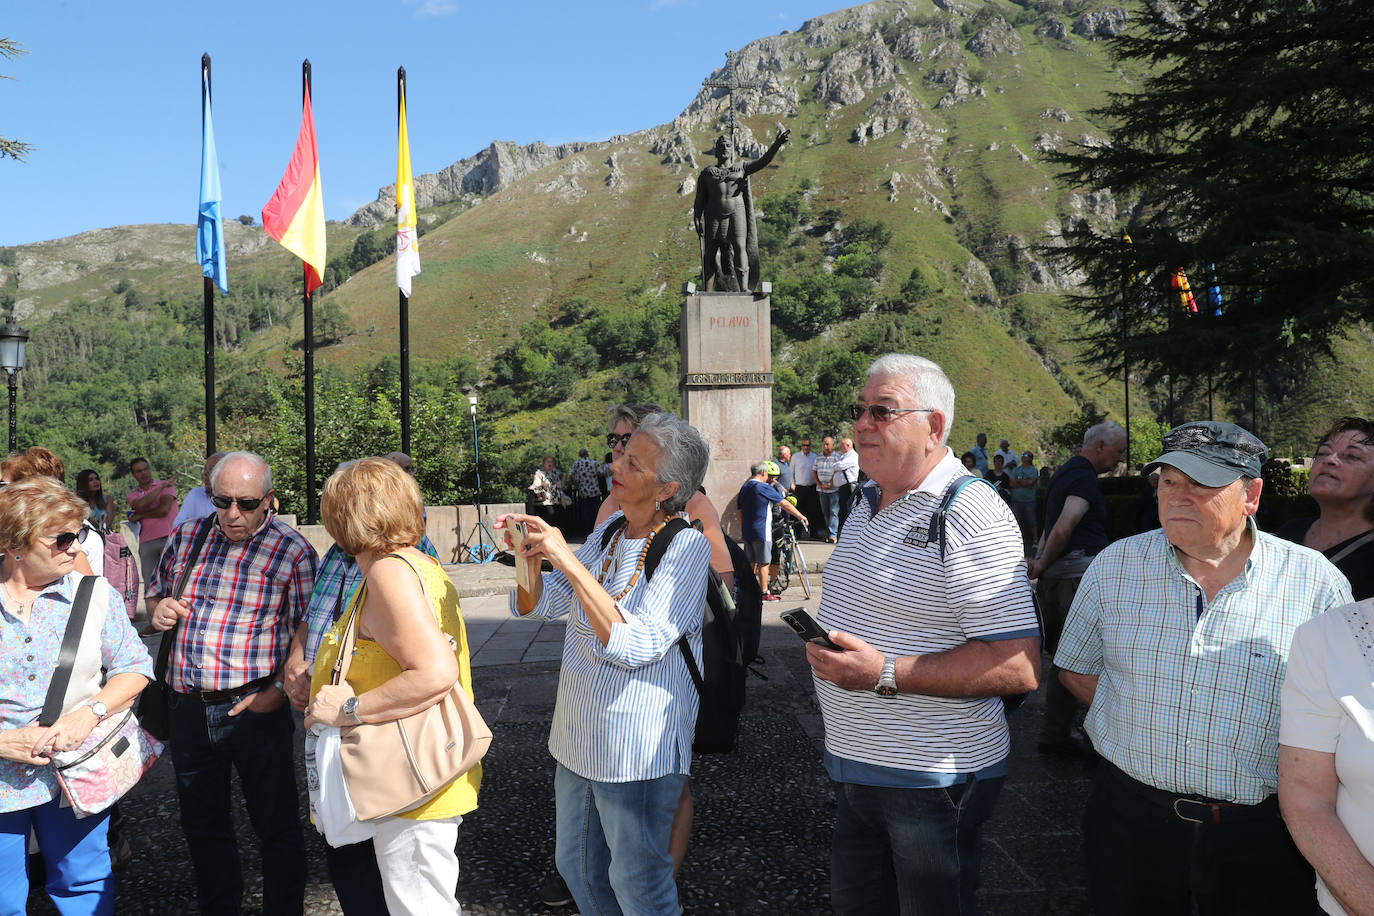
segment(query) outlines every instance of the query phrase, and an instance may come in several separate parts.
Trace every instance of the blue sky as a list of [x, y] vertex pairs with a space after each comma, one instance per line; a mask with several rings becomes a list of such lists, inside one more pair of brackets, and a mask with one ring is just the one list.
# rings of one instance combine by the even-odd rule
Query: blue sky
[[26, 162], [0, 161], [0, 245], [32, 243], [108, 226], [154, 222], [195, 223], [200, 152], [199, 59], [207, 51], [213, 62], [214, 117], [226, 217], [260, 213], [286, 166], [299, 125], [301, 62], [309, 57], [327, 219], [342, 219], [395, 179], [395, 69], [407, 68], [410, 139], [414, 174], [436, 171], [496, 140], [558, 142], [603, 139], [665, 123], [684, 108], [725, 53], [757, 38], [800, 27], [807, 18], [847, 5], [843, 0], [653, 0], [545, 2], [453, 0], [230, 0], [224, 3], [78, 0], [8, 3], [0, 34], [21, 43], [29, 54], [1, 63], [0, 135], [33, 145]]

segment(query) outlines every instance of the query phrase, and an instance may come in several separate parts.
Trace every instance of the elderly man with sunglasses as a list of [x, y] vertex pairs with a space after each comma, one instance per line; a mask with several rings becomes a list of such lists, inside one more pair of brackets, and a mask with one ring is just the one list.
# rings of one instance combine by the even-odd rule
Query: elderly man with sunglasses
[[807, 645], [825, 728], [824, 763], [837, 788], [838, 804], [831, 854], [833, 907], [838, 914], [909, 913], [976, 913], [981, 834], [1006, 774], [1011, 739], [999, 696], [1034, 690], [1039, 676], [1040, 643], [1031, 589], [1024, 572], [1019, 531], [1007, 505], [991, 487], [975, 482], [963, 487], [948, 507], [943, 537], [930, 537], [932, 516], [967, 471], [946, 444], [955, 406], [953, 386], [937, 364], [915, 356], [889, 353], [870, 366], [867, 383], [853, 409], [860, 467], [869, 477], [828, 562], [818, 619], [840, 651]]
[[1257, 530], [1253, 520], [1262, 491], [1261, 467], [1268, 450], [1256, 436], [1233, 424], [1207, 421], [1177, 426], [1163, 438], [1163, 454], [1144, 468], [1160, 470], [1158, 495], [1161, 529], [1114, 542], [1095, 557], [1078, 587], [1055, 659], [1063, 684], [1090, 707], [1085, 727], [1102, 759], [1083, 820], [1090, 901], [1099, 914], [1316, 913], [1315, 876], [1287, 833], [1277, 801], [1280, 698], [1292, 636], [1301, 623], [1351, 601], [1349, 586], [1337, 569], [1318, 553]]
[[198, 910], [203, 914], [239, 913], [244, 880], [230, 810], [230, 767], [238, 771], [249, 818], [262, 847], [263, 914], [300, 914], [308, 875], [293, 761], [293, 722], [282, 681], [288, 649], [303, 620], [316, 572], [317, 555], [307, 540], [272, 513], [272, 474], [266, 462], [254, 453], [238, 451], [224, 455], [209, 476], [214, 515], [188, 521], [173, 531], [147, 592], [155, 599], [151, 625], [160, 630], [175, 630], [167, 677], [173, 692], [170, 703], [171, 755], [176, 776], [181, 822], [196, 873]]

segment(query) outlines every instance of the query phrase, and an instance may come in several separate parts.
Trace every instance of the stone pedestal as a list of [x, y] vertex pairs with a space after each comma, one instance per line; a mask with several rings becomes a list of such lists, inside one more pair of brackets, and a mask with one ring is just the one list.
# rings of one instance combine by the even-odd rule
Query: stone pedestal
[[688, 284], [681, 318], [682, 416], [702, 433], [711, 447], [711, 462], [703, 485], [720, 515], [724, 529], [738, 539], [739, 519], [735, 504], [736, 494], [750, 474], [750, 465], [770, 457], [772, 415], [771, 392], [772, 382], [769, 284], [761, 284], [761, 291], [753, 294], [698, 292]]

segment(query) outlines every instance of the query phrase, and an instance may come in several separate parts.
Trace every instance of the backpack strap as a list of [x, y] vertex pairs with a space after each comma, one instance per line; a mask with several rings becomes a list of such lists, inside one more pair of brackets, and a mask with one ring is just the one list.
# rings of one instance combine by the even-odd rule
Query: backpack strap
[[967, 486], [977, 481], [981, 481], [991, 487], [997, 492], [994, 484], [984, 478], [970, 475], [961, 475], [950, 481], [942, 492], [939, 505], [932, 515], [928, 531], [927, 542], [936, 541], [939, 545], [940, 556], [943, 563], [946, 551], [946, 522], [949, 508], [959, 493]]

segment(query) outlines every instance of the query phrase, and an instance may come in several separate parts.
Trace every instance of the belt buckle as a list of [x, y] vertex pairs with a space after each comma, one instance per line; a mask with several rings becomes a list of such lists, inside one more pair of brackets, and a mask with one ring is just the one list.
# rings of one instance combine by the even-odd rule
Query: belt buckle
[[1202, 824], [1207, 822], [1205, 820], [1187, 816], [1179, 808], [1180, 804], [1186, 803], [1207, 807], [1206, 803], [1183, 797], [1177, 797], [1173, 803], [1173, 810], [1176, 816], [1181, 820], [1197, 824]]

